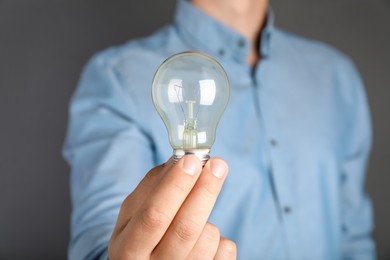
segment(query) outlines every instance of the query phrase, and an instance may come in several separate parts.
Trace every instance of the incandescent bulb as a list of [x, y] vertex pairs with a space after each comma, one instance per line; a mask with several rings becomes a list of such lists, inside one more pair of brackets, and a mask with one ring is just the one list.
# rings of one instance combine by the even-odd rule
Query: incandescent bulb
[[163, 62], [158, 69], [155, 74], [152, 85], [152, 96], [155, 107], [164, 122], [168, 132], [170, 144], [174, 150], [174, 160], [176, 161], [186, 154], [193, 154], [199, 157], [203, 164], [210, 158], [209, 154], [211, 147], [214, 143], [216, 134], [216, 128], [229, 100], [229, 82], [226, 74], [223, 68], [216, 60], [205, 54], [197, 52], [184, 52], [173, 55]]

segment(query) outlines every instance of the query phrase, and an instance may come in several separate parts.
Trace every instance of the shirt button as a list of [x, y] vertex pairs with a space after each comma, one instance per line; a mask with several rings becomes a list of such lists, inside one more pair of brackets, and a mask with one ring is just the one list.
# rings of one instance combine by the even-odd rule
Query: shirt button
[[291, 213], [292, 209], [288, 206], [285, 206], [283, 209], [283, 210], [285, 213], [286, 214], [287, 214]]
[[275, 139], [271, 139], [270, 142], [271, 146], [276, 147], [277, 145], [277, 141]]
[[349, 232], [348, 231], [347, 227], [344, 225], [342, 225], [342, 231], [345, 233]]
[[240, 39], [238, 42], [238, 46], [241, 48], [243, 48], [245, 45], [245, 40], [244, 39]]
[[224, 49], [220, 49], [218, 52], [218, 53], [220, 56], [224, 56], [225, 54], [225, 50]]

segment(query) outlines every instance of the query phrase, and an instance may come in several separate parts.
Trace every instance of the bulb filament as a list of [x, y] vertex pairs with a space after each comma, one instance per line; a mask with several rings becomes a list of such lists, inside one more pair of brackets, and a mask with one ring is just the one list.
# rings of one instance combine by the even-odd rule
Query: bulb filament
[[184, 122], [183, 143], [184, 149], [191, 149], [196, 148], [197, 144], [197, 120], [198, 119], [194, 118], [194, 113], [193, 113], [196, 102], [195, 100], [186, 100], [188, 116], [189, 117], [184, 120]]
[[[199, 110], [199, 106], [195, 116], [194, 109], [196, 104], [196, 100], [190, 99], [183, 101], [183, 87], [176, 85], [174, 87], [184, 118], [183, 143], [183, 149], [192, 149], [197, 148], [198, 139], [197, 136], [197, 117]], [[186, 108], [187, 113], [186, 114], [182, 103], [186, 103]], [[200, 94], [198, 93], [194, 93], [196, 97]]]

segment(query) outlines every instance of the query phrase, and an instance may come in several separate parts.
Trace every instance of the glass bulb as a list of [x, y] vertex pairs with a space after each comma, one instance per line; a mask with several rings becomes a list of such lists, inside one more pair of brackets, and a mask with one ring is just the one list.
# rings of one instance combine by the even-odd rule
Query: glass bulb
[[229, 99], [229, 82], [226, 74], [222, 66], [213, 58], [205, 54], [197, 52], [184, 52], [173, 55], [163, 62], [158, 69], [155, 74], [152, 85], [152, 96], [155, 107], [164, 122], [168, 132], [170, 144], [174, 150], [174, 160], [176, 161], [186, 154], [193, 154], [199, 157], [203, 164], [210, 158], [209, 154], [211, 147], [215, 141], [217, 125], [225, 109]]

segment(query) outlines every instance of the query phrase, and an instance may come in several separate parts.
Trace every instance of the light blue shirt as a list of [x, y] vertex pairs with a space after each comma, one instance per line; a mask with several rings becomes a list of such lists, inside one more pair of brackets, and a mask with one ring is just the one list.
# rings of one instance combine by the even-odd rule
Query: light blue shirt
[[209, 17], [186, 1], [179, 0], [174, 22], [147, 38], [132, 41], [121, 46], [112, 48], [95, 55], [84, 69], [76, 92], [71, 100], [69, 126], [64, 154], [71, 167], [71, 197], [73, 206], [71, 224], [70, 259], [91, 259], [107, 257], [107, 246], [122, 202], [151, 168], [166, 161], [172, 154], [165, 127], [154, 108], [151, 96], [151, 82], [156, 69], [169, 56], [178, 52], [192, 50], [204, 52], [216, 58], [225, 68], [231, 83], [231, 97], [226, 111], [219, 125], [216, 142], [210, 155], [223, 157], [228, 163], [231, 170], [209, 220], [219, 227], [222, 235], [236, 242], [239, 259], [290, 259], [294, 260], [347, 259], [375, 259], [375, 247], [371, 237], [373, 225], [371, 203], [364, 192], [365, 172], [371, 144], [370, 118], [362, 82], [354, 66], [347, 57], [328, 46], [287, 33], [274, 27], [272, 11], [268, 16], [267, 23], [261, 35], [261, 61], [254, 69], [245, 62], [250, 48], [249, 41], [239, 34]]

